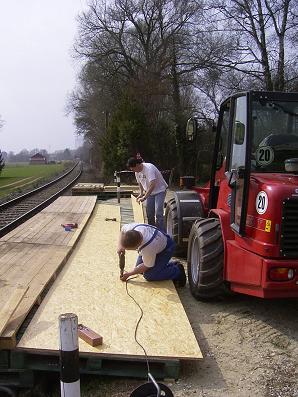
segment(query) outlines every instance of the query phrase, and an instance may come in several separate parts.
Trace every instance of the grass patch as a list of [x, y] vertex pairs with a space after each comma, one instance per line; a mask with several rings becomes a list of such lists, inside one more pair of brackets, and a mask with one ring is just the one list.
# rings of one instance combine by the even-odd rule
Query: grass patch
[[23, 189], [37, 186], [46, 179], [50, 178], [59, 174], [63, 172], [63, 171], [68, 164], [64, 164], [66, 163], [58, 164], [32, 165], [21, 163], [16, 164], [6, 164], [6, 165], [0, 176], [0, 197], [3, 197], [11, 193], [16, 192], [21, 192]]

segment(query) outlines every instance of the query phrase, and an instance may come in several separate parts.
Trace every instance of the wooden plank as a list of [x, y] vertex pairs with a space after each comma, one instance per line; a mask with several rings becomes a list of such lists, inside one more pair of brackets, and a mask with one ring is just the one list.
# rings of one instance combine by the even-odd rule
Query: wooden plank
[[140, 223], [145, 223], [144, 212], [144, 208], [142, 203], [139, 204], [136, 200], [136, 199], [132, 194], [131, 196], [131, 200], [133, 209], [133, 213], [135, 222]]
[[[120, 225], [120, 211], [118, 206], [104, 205], [97, 205], [92, 218], [88, 225], [75, 250], [42, 303], [17, 346], [18, 349], [33, 350], [37, 352], [58, 351], [58, 334], [57, 321], [59, 314], [66, 312], [73, 312], [78, 315], [79, 321], [103, 336], [103, 346], [93, 347], [80, 340], [80, 350], [81, 354], [98, 355], [105, 357], [128, 358], [143, 358], [143, 351], [135, 342], [134, 337], [135, 327], [140, 314], [139, 309], [126, 293], [125, 284], [119, 280], [118, 259], [116, 249]], [[152, 359], [198, 359], [202, 357], [199, 347], [173, 283], [169, 281], [159, 282], [146, 282], [141, 275], [128, 283], [129, 291], [141, 305], [144, 311], [144, 317], [140, 325], [138, 337]], [[135, 252], [127, 252], [127, 268], [132, 267], [136, 257]], [[117, 222], [105, 222], [106, 217], [116, 217]]]
[[[121, 184], [120, 189], [120, 191], [138, 191], [139, 187], [138, 185], [127, 185]], [[117, 186], [115, 185], [105, 185], [104, 187], [104, 191], [117, 191]]]
[[1, 268], [1, 275], [0, 273], [1, 280], [5, 281], [6, 285], [14, 286], [18, 283], [20, 279], [25, 281], [28, 277], [30, 278], [31, 271], [35, 271], [35, 264], [37, 259], [40, 261], [43, 257], [43, 247], [36, 247], [33, 245], [20, 244], [12, 243], [7, 243], [11, 247], [11, 251], [13, 254], [9, 259]]
[[18, 330], [33, 306], [37, 301], [39, 297], [47, 286], [51, 281], [56, 273], [65, 263], [71, 252], [67, 247], [59, 246], [57, 247], [45, 247], [49, 249], [48, 260], [44, 262], [39, 272], [36, 272], [35, 276], [33, 276], [28, 286], [28, 290], [17, 308], [11, 317], [10, 321], [9, 321], [5, 330], [0, 338], [0, 349], [10, 349], [16, 347], [16, 334]]
[[[42, 210], [42, 213], [48, 213], [52, 212], [57, 213], [86, 213], [90, 212], [91, 207], [93, 208], [96, 202], [96, 196], [61, 196], [46, 208]], [[83, 210], [80, 210], [80, 205], [83, 203], [91, 203], [90, 207], [83, 207]]]
[[87, 193], [88, 191], [93, 192], [99, 192], [103, 191], [104, 187], [104, 184], [102, 183], [79, 183], [72, 187], [72, 191], [79, 192], [85, 192]]
[[0, 336], [7, 325], [12, 315], [16, 309], [19, 304], [21, 300], [24, 296], [28, 288], [18, 287], [13, 290], [7, 301], [2, 309], [1, 308], [0, 315]]
[[[95, 197], [74, 197], [66, 196], [54, 202], [52, 208], [38, 214], [7, 235], [0, 239], [0, 304], [2, 308], [8, 300], [13, 299], [13, 292], [17, 286], [28, 290], [23, 297], [9, 320], [5, 329], [0, 338], [0, 348], [15, 348], [16, 333], [32, 307], [39, 299], [41, 294], [59, 269], [64, 265], [66, 258], [70, 255], [92, 212], [96, 201]], [[65, 232], [60, 223], [79, 222], [79, 227], [71, 232]]]
[[[69, 245], [69, 240], [75, 241], [79, 236], [86, 222], [90, 215], [90, 210], [89, 213], [69, 213], [65, 212], [59, 213], [41, 213], [36, 216], [36, 222], [34, 225], [31, 221], [29, 228], [23, 228], [18, 232], [16, 232], [12, 235], [9, 233], [3, 237], [0, 241], [3, 242], [37, 244], [64, 245]], [[67, 223], [78, 223], [78, 228], [67, 233], [61, 225]]]

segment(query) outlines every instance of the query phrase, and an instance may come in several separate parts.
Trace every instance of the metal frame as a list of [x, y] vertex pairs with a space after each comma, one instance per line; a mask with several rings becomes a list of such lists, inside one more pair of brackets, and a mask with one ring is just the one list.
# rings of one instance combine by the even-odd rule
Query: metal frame
[[215, 196], [215, 178], [217, 161], [221, 131], [223, 119], [224, 110], [227, 104], [230, 102], [230, 109], [229, 120], [226, 162], [225, 171], [230, 170], [232, 141], [232, 129], [234, 117], [236, 99], [243, 96], [246, 96], [246, 106], [247, 118], [246, 133], [245, 164], [243, 196], [243, 203], [241, 213], [240, 225], [234, 224], [235, 214], [235, 208], [234, 208], [236, 196], [236, 191], [234, 188], [232, 192], [231, 215], [231, 227], [237, 234], [244, 235], [245, 233], [246, 215], [247, 211], [249, 182], [251, 165], [249, 153], [250, 153], [252, 137], [251, 126], [251, 116], [250, 112], [251, 106], [251, 92], [240, 92], [228, 98], [221, 106], [216, 138], [213, 156], [212, 171], [211, 170], [210, 186], [209, 209], [210, 210], [216, 207]]
[[[17, 350], [2, 350], [0, 353], [0, 386], [21, 387], [33, 387], [36, 372], [59, 372], [60, 368], [58, 351], [56, 354], [50, 352], [46, 354], [38, 354], [33, 352], [27, 352], [16, 349]], [[83, 355], [80, 354], [79, 360], [80, 362], [80, 373], [85, 374], [124, 377], [130, 377], [146, 379], [148, 375], [146, 361], [142, 359], [109, 358]], [[174, 379], [178, 379], [180, 371], [180, 360], [171, 360], [154, 359], [149, 360], [151, 373], [157, 379], [163, 379], [167, 378]]]
[[[250, 156], [252, 135], [251, 126], [251, 96], [249, 92], [245, 94], [246, 100], [246, 112], [247, 116], [246, 125], [246, 134], [245, 139], [246, 143], [245, 152], [245, 166], [243, 178], [242, 206], [241, 211], [240, 225], [235, 223], [235, 212], [236, 192], [237, 194], [236, 185], [232, 192], [231, 213], [231, 227], [238, 235], [244, 236], [245, 234], [246, 217], [247, 213], [248, 199], [250, 177], [251, 161]], [[234, 116], [235, 105], [236, 99], [245, 95], [241, 94], [234, 97], [233, 116]], [[229, 147], [231, 155], [231, 147], [232, 143], [230, 139], [230, 143]], [[230, 127], [232, 129], [232, 123]], [[230, 160], [232, 159], [230, 155]]]

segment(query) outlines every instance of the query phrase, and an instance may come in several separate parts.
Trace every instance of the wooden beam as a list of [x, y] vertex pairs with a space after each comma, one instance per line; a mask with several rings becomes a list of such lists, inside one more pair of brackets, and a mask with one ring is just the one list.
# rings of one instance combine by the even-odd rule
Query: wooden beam
[[0, 336], [8, 323], [11, 317], [20, 303], [20, 302], [24, 296], [28, 289], [28, 287], [24, 288], [25, 287], [17, 287], [11, 294], [8, 299], [3, 308], [1, 309], [0, 314]]

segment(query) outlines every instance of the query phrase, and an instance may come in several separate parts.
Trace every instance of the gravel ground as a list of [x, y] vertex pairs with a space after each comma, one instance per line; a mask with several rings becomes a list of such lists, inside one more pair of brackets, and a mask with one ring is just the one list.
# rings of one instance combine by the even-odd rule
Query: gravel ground
[[202, 397], [251, 397], [298, 397], [298, 368], [297, 364], [298, 348], [298, 300], [262, 300], [255, 298], [237, 295], [225, 299], [221, 301], [205, 303], [194, 301], [187, 287], [179, 294], [204, 355], [204, 359], [198, 365], [184, 366], [180, 383], [172, 386], [176, 397], [180, 397], [192, 394]]
[[[273, 300], [267, 301], [245, 296], [235, 295], [216, 302], [198, 302], [191, 295], [188, 287], [178, 291], [205, 358], [198, 363], [184, 363], [182, 367], [181, 376], [177, 382], [167, 382], [176, 397], [196, 396], [201, 397], [298, 397], [298, 300]], [[119, 380], [89, 384], [88, 380], [83, 383], [84, 396], [104, 396], [123, 397], [128, 395], [140, 382]]]

